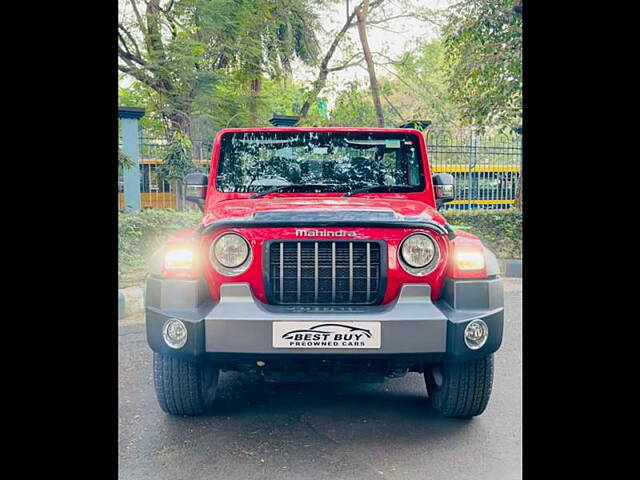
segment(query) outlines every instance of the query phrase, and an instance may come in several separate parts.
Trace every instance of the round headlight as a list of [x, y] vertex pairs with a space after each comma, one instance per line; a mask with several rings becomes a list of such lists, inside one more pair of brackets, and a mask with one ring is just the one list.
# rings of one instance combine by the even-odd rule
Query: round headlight
[[424, 234], [413, 234], [406, 238], [401, 245], [400, 253], [403, 261], [410, 267], [417, 269], [422, 269], [431, 263], [435, 257], [437, 248], [434, 241], [428, 236]]
[[237, 269], [245, 264], [249, 258], [250, 254], [250, 248], [247, 241], [241, 235], [232, 233], [222, 235], [215, 240], [212, 246], [212, 260], [214, 264], [221, 273], [228, 274], [236, 274], [240, 271], [233, 271], [233, 269]]

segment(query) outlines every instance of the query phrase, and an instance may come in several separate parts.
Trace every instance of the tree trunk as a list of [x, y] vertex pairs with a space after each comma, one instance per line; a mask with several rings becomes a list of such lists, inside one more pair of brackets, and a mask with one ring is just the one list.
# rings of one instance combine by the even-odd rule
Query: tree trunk
[[176, 211], [183, 211], [184, 209], [183, 186], [181, 180], [173, 180], [172, 182], [173, 190], [175, 197], [176, 202], [175, 203], [176, 207]]
[[193, 93], [186, 95], [182, 95], [175, 93], [170, 93], [165, 95], [164, 101], [166, 106], [161, 111], [162, 115], [170, 122], [168, 136], [172, 136], [174, 132], [180, 132], [186, 135], [190, 135], [190, 131], [193, 101], [194, 99]]
[[250, 81], [250, 93], [251, 97], [249, 106], [251, 122], [255, 125], [257, 125], [259, 120], [258, 115], [258, 98], [261, 92], [261, 81], [260, 77], [256, 77]]
[[523, 175], [522, 160], [522, 156], [523, 152], [522, 151], [523, 146], [522, 139], [522, 131], [520, 126], [519, 134], [520, 136], [520, 169], [517, 188], [515, 198], [514, 207], [521, 211], [523, 203], [522, 196], [522, 181]]
[[300, 118], [299, 123], [302, 123], [306, 117], [311, 106], [316, 100], [321, 91], [326, 86], [326, 82], [330, 69], [329, 71], [328, 65], [338, 45], [351, 25], [356, 14], [355, 9], [347, 18], [346, 22], [336, 36], [331, 44], [320, 65], [318, 77], [313, 84], [313, 88], [309, 93], [299, 113]]
[[174, 132], [178, 131], [186, 135], [190, 136], [190, 127], [191, 119], [189, 114], [187, 114], [176, 112], [172, 112], [166, 115], [166, 117], [170, 123], [170, 129], [169, 136], [172, 136]]
[[369, 75], [372, 98], [375, 107], [377, 124], [378, 127], [384, 127], [384, 120], [380, 96], [379, 86], [376, 78], [374, 65], [366, 33], [366, 22], [369, 5], [369, 0], [364, 0], [362, 8], [358, 8], [356, 11], [358, 31]]
[[522, 209], [522, 169], [521, 169], [518, 181], [517, 189], [514, 204], [515, 208], [521, 211]]

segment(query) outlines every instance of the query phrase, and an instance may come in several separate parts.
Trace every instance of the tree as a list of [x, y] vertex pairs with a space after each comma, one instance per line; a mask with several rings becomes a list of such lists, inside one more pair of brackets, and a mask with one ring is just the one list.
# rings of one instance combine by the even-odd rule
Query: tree
[[374, 64], [366, 33], [366, 28], [367, 16], [369, 8], [369, 0], [364, 0], [361, 6], [356, 7], [356, 12], [359, 38], [362, 46], [363, 55], [366, 62], [370, 81], [371, 96], [376, 110], [376, 121], [378, 127], [384, 127], [384, 117], [381, 104], [379, 87], [375, 72]]
[[[362, 1], [353, 3], [354, 9], [349, 11], [349, 2], [347, 2], [347, 15], [345, 23], [337, 31], [333, 33], [328, 47], [320, 63], [317, 76], [307, 93], [305, 100], [299, 112], [300, 122], [304, 122], [310, 109], [314, 104], [322, 91], [326, 88], [329, 75], [334, 72], [361, 65], [366, 60], [364, 51], [360, 48], [357, 52], [349, 48], [343, 49], [344, 58], [338, 61], [332, 61], [340, 46], [349, 38], [347, 34], [350, 28], [360, 25], [359, 33], [363, 31], [361, 27], [369, 27], [387, 30], [391, 23], [401, 18], [411, 18], [432, 22], [436, 15], [434, 11], [423, 6], [420, 1], [408, 0], [395, 1], [381, 0]], [[376, 58], [380, 53], [370, 51], [368, 66], [378, 65]], [[376, 109], [380, 117], [380, 110], [384, 111], [379, 98], [380, 94], [384, 99], [384, 94], [380, 90], [381, 86], [379, 83], [377, 90], [379, 92], [377, 102], [380, 108]], [[362, 21], [358, 24], [357, 17], [359, 11]]]
[[444, 46], [440, 40], [425, 41], [417, 40], [415, 46], [393, 62], [393, 69], [385, 67], [390, 76], [386, 83], [389, 87], [388, 98], [406, 120], [413, 119], [429, 120], [436, 126], [459, 125], [459, 118], [456, 106], [451, 97], [445, 66], [445, 59]]
[[514, 0], [469, 0], [455, 4], [451, 9], [444, 30], [444, 42], [449, 73], [453, 100], [461, 105], [462, 118], [466, 123], [482, 127], [499, 125], [512, 128], [521, 125], [522, 97], [521, 54], [522, 38], [522, 25], [521, 16], [517, 13], [518, 2], [514, 5]]
[[183, 207], [182, 183], [185, 175], [191, 172], [200, 170], [192, 161], [191, 156], [192, 144], [188, 136], [184, 133], [176, 130], [165, 150], [162, 163], [158, 167], [158, 177], [171, 183], [176, 194], [176, 209], [180, 211]]
[[133, 163], [129, 157], [119, 148], [118, 149], [118, 170], [119, 174], [121, 173], [125, 170], [132, 167]]
[[[158, 137], [163, 136], [167, 126], [167, 120], [158, 112], [160, 108], [157, 103], [157, 96], [154, 92], [141, 82], [136, 81], [126, 87], [119, 87], [118, 96], [118, 104], [122, 106], [143, 107], [145, 110], [145, 114], [139, 121], [139, 126], [144, 133], [144, 137]], [[120, 79], [124, 79], [124, 74], [120, 74]]]
[[[329, 73], [345, 69], [359, 64], [362, 60], [359, 55], [353, 56], [346, 61], [339, 65], [330, 67], [329, 65], [340, 43], [344, 38], [349, 28], [353, 26], [353, 20], [356, 18], [357, 10], [363, 6], [361, 2], [349, 13], [345, 22], [335, 35], [320, 64], [317, 78], [313, 83], [299, 112], [300, 124], [306, 119], [310, 108], [315, 102], [321, 92], [326, 86], [327, 80]], [[381, 4], [385, 0], [374, 0], [368, 4], [368, 12]]]
[[331, 123], [338, 126], [370, 126], [374, 124], [376, 120], [376, 111], [367, 88], [356, 81], [352, 81], [347, 84], [347, 88], [341, 90], [336, 99], [335, 104], [331, 112]]
[[211, 98], [216, 86], [231, 76], [233, 82], [240, 81], [246, 85], [248, 93], [244, 106], [254, 113], [257, 109], [262, 76], [290, 72], [292, 59], [298, 58], [304, 62], [312, 62], [317, 54], [315, 31], [318, 27], [317, 18], [304, 0], [120, 0], [121, 20], [118, 26], [118, 51], [120, 71], [131, 76], [154, 92], [159, 113], [169, 121], [169, 131], [188, 132], [193, 115], [202, 107], [217, 105]]

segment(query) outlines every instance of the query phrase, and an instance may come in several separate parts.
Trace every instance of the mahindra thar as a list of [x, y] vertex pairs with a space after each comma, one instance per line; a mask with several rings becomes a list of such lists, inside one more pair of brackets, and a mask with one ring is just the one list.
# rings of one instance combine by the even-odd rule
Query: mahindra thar
[[276, 127], [222, 129], [215, 137], [210, 174], [192, 173], [185, 179], [187, 200], [197, 203], [204, 214], [198, 227], [176, 233], [151, 257], [146, 287], [146, 335], [154, 356], [153, 366], [156, 395], [162, 410], [175, 415], [199, 415], [213, 405], [220, 370], [258, 374], [268, 381], [378, 381], [412, 372], [423, 374], [432, 407], [443, 416], [468, 418], [481, 414], [487, 406], [493, 381], [493, 354], [501, 345], [503, 330], [503, 289], [497, 259], [475, 236], [452, 229], [438, 209], [453, 198], [453, 177], [448, 174], [431, 175], [424, 136], [413, 128], [312, 128]]

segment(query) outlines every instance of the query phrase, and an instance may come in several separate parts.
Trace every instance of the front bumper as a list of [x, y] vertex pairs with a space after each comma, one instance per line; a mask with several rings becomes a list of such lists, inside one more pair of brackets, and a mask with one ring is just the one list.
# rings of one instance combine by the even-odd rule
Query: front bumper
[[[212, 301], [202, 280], [170, 280], [150, 277], [147, 282], [146, 309], [146, 328], [149, 345], [156, 352], [197, 360], [204, 359], [229, 363], [272, 358], [286, 359], [315, 358], [373, 358], [410, 359], [426, 363], [445, 361], [459, 361], [485, 356], [497, 350], [501, 344], [503, 328], [503, 299], [502, 280], [497, 277], [478, 280], [445, 280], [442, 298], [432, 303], [430, 297], [430, 286], [422, 284], [404, 285], [397, 300], [387, 305], [343, 307], [295, 307], [267, 305], [255, 299], [247, 283], [224, 284], [220, 288], [221, 298], [219, 302]], [[276, 321], [296, 321], [326, 323], [380, 322], [381, 348], [274, 348], [272, 344], [272, 324]], [[162, 337], [162, 327], [169, 318], [178, 318], [187, 325], [188, 337], [186, 345], [178, 350], [168, 347]], [[484, 346], [477, 350], [471, 350], [464, 344], [463, 333], [468, 322], [481, 318], [489, 326], [489, 337]]]

